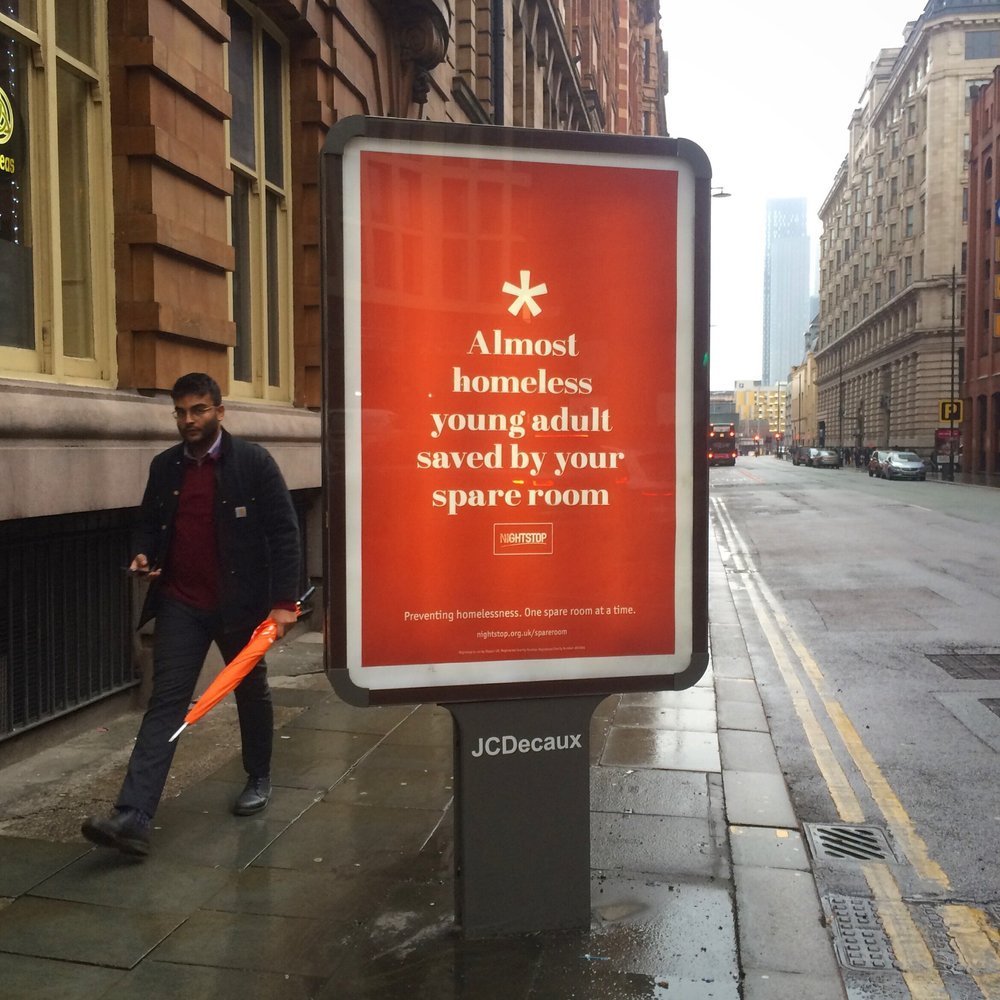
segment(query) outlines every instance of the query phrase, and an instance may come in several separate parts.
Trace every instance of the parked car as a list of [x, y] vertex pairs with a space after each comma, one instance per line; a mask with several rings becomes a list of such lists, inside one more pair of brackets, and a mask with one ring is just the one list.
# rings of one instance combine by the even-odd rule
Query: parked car
[[814, 449], [815, 454], [811, 456], [810, 465], [816, 468], [823, 467], [841, 468], [842, 463], [839, 451], [823, 448], [821, 449]]
[[886, 479], [905, 479], [926, 480], [926, 467], [924, 462], [915, 452], [901, 451], [893, 451], [888, 453], [882, 467], [882, 476]]
[[882, 467], [887, 453], [883, 450], [876, 450], [872, 452], [868, 465], [868, 473], [869, 477], [881, 477], [882, 473]]

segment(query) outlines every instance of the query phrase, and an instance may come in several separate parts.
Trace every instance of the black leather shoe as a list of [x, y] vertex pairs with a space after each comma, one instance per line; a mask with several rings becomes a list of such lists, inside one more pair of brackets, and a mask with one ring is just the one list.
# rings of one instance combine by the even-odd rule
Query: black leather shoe
[[250, 776], [245, 787], [237, 799], [233, 807], [233, 814], [240, 816], [251, 815], [261, 811], [267, 806], [271, 795], [271, 785], [268, 777], [254, 777]]
[[81, 832], [86, 839], [98, 845], [117, 849], [124, 854], [137, 857], [144, 857], [149, 854], [150, 824], [134, 809], [122, 809], [114, 812], [107, 817], [91, 817], [84, 821], [81, 827]]

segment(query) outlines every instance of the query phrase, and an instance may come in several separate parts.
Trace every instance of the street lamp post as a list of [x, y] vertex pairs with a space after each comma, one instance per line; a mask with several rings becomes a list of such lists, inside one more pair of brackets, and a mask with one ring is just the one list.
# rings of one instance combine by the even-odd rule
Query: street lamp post
[[731, 197], [731, 193], [726, 191], [722, 185], [712, 187], [711, 192], [711, 197], [721, 199]]
[[954, 411], [956, 366], [956, 270], [954, 265], [951, 272], [951, 365], [949, 411], [949, 460], [946, 478], [950, 481], [954, 481], [955, 471]]
[[838, 378], [838, 438], [842, 455], [844, 448], [843, 427], [844, 407], [844, 398], [845, 400], [843, 377], [843, 346], [841, 343], [838, 347], [839, 376]]

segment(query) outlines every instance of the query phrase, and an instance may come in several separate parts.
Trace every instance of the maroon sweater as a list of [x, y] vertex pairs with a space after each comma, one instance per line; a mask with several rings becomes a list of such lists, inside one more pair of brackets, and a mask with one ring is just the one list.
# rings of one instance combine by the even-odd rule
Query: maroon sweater
[[219, 604], [219, 560], [215, 524], [215, 457], [210, 456], [200, 463], [186, 457], [184, 464], [184, 474], [179, 496], [173, 536], [164, 577], [164, 592], [169, 597], [203, 610], [215, 610]]

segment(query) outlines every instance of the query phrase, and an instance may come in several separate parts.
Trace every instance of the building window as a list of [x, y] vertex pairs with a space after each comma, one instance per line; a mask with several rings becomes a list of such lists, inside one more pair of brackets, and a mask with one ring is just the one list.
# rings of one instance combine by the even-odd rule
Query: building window
[[875, 222], [881, 222], [884, 212], [884, 195], [879, 194], [876, 199]]
[[980, 89], [992, 82], [992, 78], [986, 78], [982, 79], [970, 80], [966, 82], [964, 109], [966, 115], [970, 114], [972, 103], [978, 95]]
[[905, 184], [908, 188], [914, 184], [915, 176], [915, 158], [913, 154], [911, 154], [906, 157], [905, 166]]
[[891, 223], [889, 227], [889, 244], [888, 248], [891, 253], [896, 247], [897, 241], [898, 225], [895, 223]]
[[897, 204], [898, 196], [898, 178], [894, 176], [890, 178], [889, 191], [889, 203], [891, 207]]
[[969, 191], [967, 187], [962, 189], [962, 223], [968, 223], [969, 205]]
[[232, 357], [233, 394], [265, 399], [288, 400], [291, 395], [291, 330], [290, 273], [291, 215], [289, 202], [287, 56], [284, 43], [261, 16], [230, 0], [231, 39], [228, 48], [228, 76], [234, 111], [228, 130], [233, 183], [231, 202], [231, 238], [235, 253], [235, 268], [232, 277], [232, 306], [237, 338]]
[[906, 287], [912, 283], [913, 277], [913, 259], [911, 255], [904, 258], [903, 286]]
[[975, 30], [965, 32], [965, 56], [966, 60], [979, 59], [993, 59], [1000, 58], [1000, 30]]
[[0, 1], [0, 277], [0, 372], [19, 376], [42, 374], [70, 380], [110, 382], [114, 377], [112, 239], [109, 160], [104, 154], [109, 125], [107, 93], [106, 5], [84, 0], [71, 5], [61, 0]]
[[912, 205], [906, 206], [904, 216], [904, 237], [910, 237], [914, 235], [914, 208]]
[[894, 269], [888, 272], [888, 295], [890, 299], [896, 295], [896, 279], [897, 277], [896, 272]]

